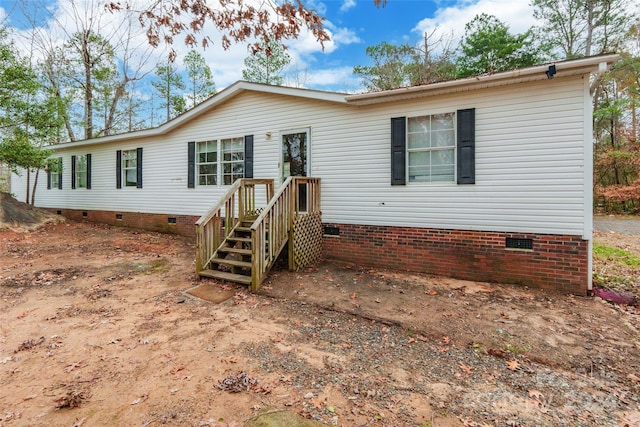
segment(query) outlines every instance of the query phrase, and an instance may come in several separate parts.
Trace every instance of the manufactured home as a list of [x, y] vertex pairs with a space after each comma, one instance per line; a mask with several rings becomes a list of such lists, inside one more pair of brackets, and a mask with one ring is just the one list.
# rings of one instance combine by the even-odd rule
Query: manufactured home
[[[274, 257], [286, 246], [298, 265], [324, 258], [472, 280], [519, 284], [585, 295], [591, 285], [592, 198], [592, 92], [595, 84], [617, 57], [608, 55], [566, 61], [470, 78], [373, 93], [347, 94], [237, 82], [181, 116], [153, 129], [56, 145], [46, 180], [40, 179], [35, 204], [71, 218], [192, 235], [198, 238], [198, 268], [202, 275], [219, 267], [233, 280], [244, 268], [248, 283], [257, 288]], [[25, 176], [13, 176], [11, 182], [13, 194], [25, 195]]]

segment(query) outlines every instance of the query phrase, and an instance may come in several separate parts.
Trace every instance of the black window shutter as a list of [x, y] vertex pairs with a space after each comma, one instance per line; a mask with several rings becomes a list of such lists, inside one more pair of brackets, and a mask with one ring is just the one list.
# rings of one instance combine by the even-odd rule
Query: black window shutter
[[63, 187], [62, 183], [63, 177], [63, 161], [62, 157], [59, 157], [58, 160], [58, 189], [62, 189]]
[[121, 190], [122, 186], [122, 151], [117, 149], [116, 154], [116, 188]]
[[71, 159], [71, 188], [74, 189], [76, 188], [76, 177], [75, 179], [76, 171], [76, 156], [72, 154]]
[[391, 185], [406, 185], [406, 117], [398, 117], [396, 118], [391, 118]]
[[254, 156], [254, 147], [253, 145], [254, 139], [253, 135], [246, 135], [244, 143], [244, 178], [253, 178], [254, 176], [253, 172]]
[[188, 144], [188, 188], [195, 188], [195, 142], [191, 140]]
[[457, 110], [457, 184], [475, 184], [475, 108], [471, 109]]
[[137, 148], [137, 157], [136, 161], [137, 169], [136, 167], [137, 188], [141, 188], [143, 187], [142, 176], [142, 165], [143, 157], [142, 159], [143, 148]]
[[[47, 189], [51, 189], [52, 188], [51, 177], [51, 173], [52, 173], [50, 169], [48, 169], [47, 172]], [[49, 163], [49, 168], [51, 168], [51, 163]]]
[[91, 154], [87, 154], [86, 157], [86, 187], [87, 189], [91, 189]]

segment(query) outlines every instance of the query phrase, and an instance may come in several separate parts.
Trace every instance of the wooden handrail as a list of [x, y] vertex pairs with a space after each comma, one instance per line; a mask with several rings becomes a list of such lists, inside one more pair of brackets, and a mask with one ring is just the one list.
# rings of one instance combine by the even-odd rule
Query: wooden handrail
[[240, 188], [241, 184], [241, 179], [237, 179], [229, 189], [225, 195], [221, 198], [218, 201], [207, 213], [200, 217], [196, 223], [196, 227], [202, 225], [210, 220], [221, 208], [225, 204], [227, 200], [231, 198], [236, 191]]
[[[320, 212], [320, 205], [319, 178], [295, 177], [288, 177], [281, 186], [276, 194], [251, 226], [252, 244], [252, 278], [251, 287], [254, 291], [258, 289], [268, 272], [287, 242], [293, 245], [292, 241], [294, 218], [303, 214]], [[306, 184], [306, 210], [301, 211], [299, 184]], [[292, 265], [292, 250], [289, 251], [290, 265]]]
[[196, 236], [197, 240], [196, 255], [196, 272], [202, 271], [212, 258], [236, 225], [247, 217], [255, 215], [257, 209], [255, 187], [257, 185], [265, 185], [266, 202], [270, 200], [273, 193], [273, 179], [248, 179], [242, 178], [236, 180], [222, 198], [205, 214], [196, 222]]

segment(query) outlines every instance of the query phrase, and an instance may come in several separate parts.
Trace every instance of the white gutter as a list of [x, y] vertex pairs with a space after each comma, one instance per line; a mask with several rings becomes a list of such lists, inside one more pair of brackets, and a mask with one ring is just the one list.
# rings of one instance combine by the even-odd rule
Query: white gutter
[[363, 105], [400, 100], [410, 98], [439, 95], [443, 94], [470, 90], [476, 88], [498, 86], [502, 84], [512, 84], [526, 81], [543, 80], [548, 79], [546, 73], [550, 65], [555, 65], [557, 72], [556, 77], [583, 74], [591, 74], [597, 65], [599, 71], [604, 65], [604, 70], [619, 59], [619, 55], [604, 55], [596, 57], [592, 57], [559, 62], [503, 72], [472, 77], [418, 86], [407, 87], [379, 92], [372, 92], [346, 96], [347, 103], [358, 105]]

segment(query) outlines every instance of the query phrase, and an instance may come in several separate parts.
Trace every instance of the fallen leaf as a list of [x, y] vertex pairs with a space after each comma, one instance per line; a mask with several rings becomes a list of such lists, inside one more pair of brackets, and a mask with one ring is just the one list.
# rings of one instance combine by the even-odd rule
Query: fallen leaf
[[450, 338], [447, 336], [443, 336], [442, 341], [445, 344], [449, 344], [450, 342]]
[[519, 368], [519, 364], [517, 360], [512, 360], [514, 361], [510, 361], [506, 362], [508, 370], [514, 371], [518, 369]]
[[350, 343], [343, 342], [342, 344], [341, 342], [341, 347], [346, 349], [351, 348], [352, 348], [352, 344]]
[[148, 398], [148, 394], [143, 394], [143, 395], [131, 402], [130, 405], [136, 405], [141, 403], [147, 400]]
[[430, 290], [425, 293], [431, 296], [439, 295], [438, 294], [438, 292], [434, 290]]
[[533, 390], [528, 390], [529, 396], [530, 397], [535, 399], [540, 400], [544, 399], [544, 396], [540, 391], [532, 389]]
[[352, 299], [356, 299], [357, 297], [357, 292], [356, 294], [355, 292], [351, 294], [350, 297]]
[[181, 371], [185, 369], [185, 366], [183, 365], [178, 365], [171, 369], [170, 372], [172, 374], [176, 374], [176, 373]]
[[75, 422], [72, 426], [73, 427], [81, 427], [88, 418], [89, 417], [83, 417]]
[[459, 368], [464, 372], [468, 374], [470, 374], [472, 371], [473, 367], [471, 366], [469, 366], [463, 363], [460, 363]]
[[628, 373], [627, 378], [632, 380], [634, 382], [639, 383], [640, 381], [640, 377], [637, 376], [633, 374], [629, 374]]
[[491, 355], [496, 357], [503, 358], [503, 359], [510, 356], [509, 353], [503, 350], [499, 349], [489, 349], [488, 351], [487, 349], [487, 354]]
[[322, 408], [322, 404], [321, 400], [317, 398], [313, 398], [311, 401], [315, 409], [319, 409]]
[[83, 367], [82, 362], [76, 362], [78, 363], [73, 363], [65, 367], [64, 370], [67, 374], [68, 373], [74, 370], [74, 369]]
[[412, 337], [411, 336], [408, 340], [409, 345], [410, 344], [416, 342], [416, 339]]

